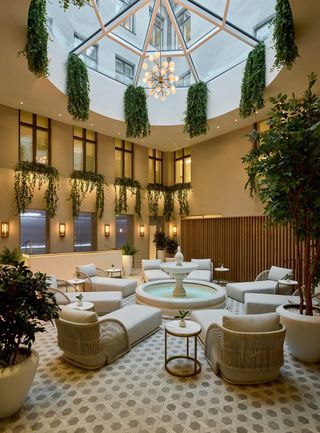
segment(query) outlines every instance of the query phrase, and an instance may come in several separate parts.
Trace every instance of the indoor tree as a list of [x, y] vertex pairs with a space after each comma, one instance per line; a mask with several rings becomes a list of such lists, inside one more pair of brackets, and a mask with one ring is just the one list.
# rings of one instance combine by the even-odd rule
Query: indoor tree
[[300, 313], [304, 312], [304, 303], [306, 315], [313, 315], [312, 298], [312, 293], [320, 278], [320, 267], [319, 263], [320, 249], [320, 97], [313, 93], [313, 87], [316, 82], [316, 76], [313, 72], [309, 77], [309, 85], [302, 98], [297, 98], [294, 94], [290, 99], [285, 93], [269, 99], [272, 105], [269, 121], [270, 128], [266, 131], [261, 133], [254, 132], [251, 136], [252, 141], [257, 140], [257, 145], [243, 158], [248, 176], [248, 185], [252, 194], [257, 194], [265, 207], [265, 214], [270, 224], [290, 224], [296, 238], [298, 269], [303, 285], [300, 290]]

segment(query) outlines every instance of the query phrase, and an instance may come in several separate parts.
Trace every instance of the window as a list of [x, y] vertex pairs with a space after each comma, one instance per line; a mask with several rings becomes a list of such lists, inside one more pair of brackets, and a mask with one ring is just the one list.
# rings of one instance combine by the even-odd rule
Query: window
[[[135, 33], [135, 17], [133, 13], [129, 18], [122, 23], [121, 26], [133, 33]], [[130, 1], [128, 0], [120, 0], [122, 4], [121, 11], [123, 11], [126, 7], [130, 5]]]
[[191, 76], [190, 71], [188, 71], [180, 75], [177, 87], [189, 87], [191, 83]]
[[255, 37], [259, 39], [260, 40], [266, 40], [271, 32], [272, 20], [273, 22], [274, 15], [270, 16], [265, 20], [259, 23], [254, 29], [254, 31]]
[[[82, 53], [81, 52], [80, 57], [88, 67], [97, 70], [98, 62], [98, 47], [97, 45], [93, 45], [88, 48]], [[76, 47], [80, 45], [80, 44], [86, 39], [82, 37], [75, 33], [74, 36], [74, 47]]]
[[46, 211], [42, 210], [27, 209], [25, 213], [20, 214], [20, 247], [21, 253], [32, 254], [46, 254], [48, 247], [47, 237], [48, 232], [48, 228]]
[[174, 153], [174, 158], [175, 162], [174, 167], [174, 173], [175, 183], [182, 183], [191, 182], [191, 152], [189, 147], [188, 147], [175, 152]]
[[163, 181], [163, 153], [162, 151], [158, 151], [154, 149], [149, 149], [148, 169], [149, 183], [160, 183], [160, 185]]
[[135, 244], [134, 243], [134, 234], [133, 229], [134, 225], [133, 220], [133, 215], [116, 215], [116, 248], [119, 249], [127, 242], [131, 245]]
[[[152, 33], [150, 41], [150, 44], [157, 49], [160, 49], [162, 40], [161, 41], [162, 35], [162, 33], [164, 25], [164, 20], [161, 16], [157, 15], [156, 16]], [[152, 14], [152, 10], [151, 9], [150, 14]]]
[[115, 177], [124, 177], [133, 178], [133, 143], [119, 139], [115, 139]]
[[36, 162], [44, 164], [50, 164], [50, 119], [45, 117], [20, 110], [19, 113], [19, 140], [20, 144], [19, 149], [19, 161], [25, 161]]
[[95, 218], [95, 214], [88, 212], [80, 212], [79, 217], [74, 220], [74, 251], [78, 252], [81, 251], [91, 251], [96, 249], [96, 239]]
[[186, 43], [190, 41], [191, 39], [191, 16], [189, 11], [188, 10], [184, 10], [178, 14], [177, 18], [177, 22]]
[[116, 79], [121, 82], [125, 84], [132, 84], [134, 75], [134, 72], [135, 66], [131, 63], [123, 59], [116, 55], [115, 59], [116, 65], [115, 69], [116, 71]]
[[93, 131], [83, 128], [75, 126], [73, 135], [74, 153], [74, 170], [82, 170], [96, 172], [96, 165], [97, 143], [97, 133]]

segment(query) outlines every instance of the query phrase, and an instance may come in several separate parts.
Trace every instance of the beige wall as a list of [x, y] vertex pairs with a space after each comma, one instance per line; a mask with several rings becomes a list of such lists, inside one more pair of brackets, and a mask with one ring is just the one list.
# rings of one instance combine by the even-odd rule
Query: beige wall
[[[243, 129], [196, 145], [191, 147], [192, 163], [192, 191], [190, 195], [190, 215], [220, 214], [224, 216], [249, 216], [262, 214], [262, 207], [258, 201], [249, 197], [249, 192], [244, 189], [246, 174], [240, 158], [249, 150], [251, 145], [246, 136], [248, 129]], [[56, 167], [60, 174], [59, 198], [57, 214], [50, 222], [50, 253], [73, 251], [73, 222], [71, 210], [71, 203], [68, 199], [70, 193], [69, 176], [73, 168], [73, 126], [52, 120], [51, 127], [52, 165]], [[13, 171], [18, 159], [18, 110], [0, 105], [0, 124], [2, 141], [0, 156], [0, 194], [1, 198], [0, 221], [10, 221], [10, 238], [0, 240], [0, 249], [5, 245], [11, 248], [19, 246], [19, 219], [16, 215], [13, 190]], [[97, 222], [97, 250], [115, 248], [114, 181], [115, 171], [114, 138], [98, 134], [98, 172], [105, 175], [107, 184], [105, 188], [105, 210], [102, 220]], [[149, 218], [145, 193], [142, 197], [142, 222], [134, 218], [134, 243], [139, 252], [136, 258], [137, 265], [142, 258], [147, 258], [149, 251]], [[135, 144], [134, 151], [134, 176], [144, 187], [148, 182], [148, 148]], [[167, 151], [164, 155], [164, 183], [168, 185], [173, 184], [173, 153]], [[86, 197], [81, 207], [83, 211], [95, 212], [95, 192]], [[180, 226], [178, 212], [178, 203], [175, 205], [175, 220], [166, 226], [166, 233], [172, 235], [172, 228], [176, 223], [178, 230], [178, 241], [180, 241]], [[30, 208], [44, 209], [43, 191], [37, 191]], [[66, 238], [58, 238], [58, 222], [66, 222]], [[103, 231], [105, 222], [111, 225], [111, 236], [105, 239]], [[134, 214], [134, 198], [129, 194], [129, 214]], [[145, 225], [145, 236], [140, 238], [139, 229], [141, 223]]]

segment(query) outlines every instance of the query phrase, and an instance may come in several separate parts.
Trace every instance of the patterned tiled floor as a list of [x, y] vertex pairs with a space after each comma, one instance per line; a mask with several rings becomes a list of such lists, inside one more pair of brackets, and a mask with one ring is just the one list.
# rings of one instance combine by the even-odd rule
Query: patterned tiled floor
[[[52, 433], [98, 433], [102, 432], [137, 433], [268, 433], [272, 432], [291, 433], [313, 433], [320, 432], [320, 365], [305, 365], [293, 359], [286, 350], [284, 363], [279, 380], [271, 384], [255, 386], [234, 386], [227, 384], [214, 374], [206, 362], [201, 347], [199, 357], [203, 367], [200, 374], [193, 378], [175, 378], [165, 371], [163, 362], [164, 346], [164, 333], [163, 329], [135, 347], [127, 354], [113, 364], [94, 371], [85, 371], [71, 365], [62, 360], [56, 342], [55, 328], [49, 325], [46, 333], [37, 336], [35, 347], [40, 352], [40, 363], [35, 380], [23, 407], [19, 413], [9, 419], [0, 421], [0, 433], [27, 433], [31, 432]], [[177, 353], [183, 349], [181, 339], [172, 339], [170, 343], [170, 351]], [[228, 307], [234, 311], [241, 311], [239, 304], [229, 302]], [[134, 302], [132, 296], [126, 303]]]

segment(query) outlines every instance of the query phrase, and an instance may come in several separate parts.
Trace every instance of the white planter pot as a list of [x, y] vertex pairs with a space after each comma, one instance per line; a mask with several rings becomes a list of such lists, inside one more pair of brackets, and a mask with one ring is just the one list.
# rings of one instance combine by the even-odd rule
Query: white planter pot
[[18, 411], [21, 407], [32, 384], [37, 368], [39, 361], [39, 354], [34, 350], [32, 350], [31, 355], [23, 361], [10, 367], [0, 368], [0, 418], [4, 418], [12, 415]]
[[165, 250], [157, 250], [157, 258], [161, 260], [161, 262], [164, 262], [165, 260]]
[[[276, 310], [280, 316], [280, 321], [286, 328], [286, 341], [292, 355], [297, 359], [304, 362], [311, 363], [320, 361], [320, 316], [310, 316], [300, 315], [297, 308], [297, 313], [287, 310], [285, 305], [283, 306], [279, 306]], [[287, 305], [292, 307], [292, 303]]]
[[131, 255], [122, 255], [122, 261], [123, 275], [126, 276], [130, 276], [132, 271], [133, 260], [133, 256]]

